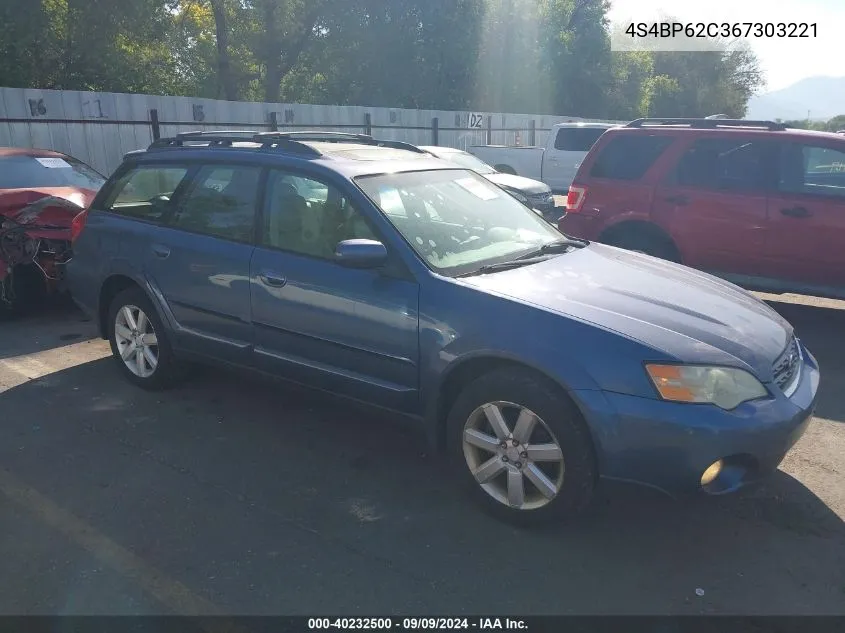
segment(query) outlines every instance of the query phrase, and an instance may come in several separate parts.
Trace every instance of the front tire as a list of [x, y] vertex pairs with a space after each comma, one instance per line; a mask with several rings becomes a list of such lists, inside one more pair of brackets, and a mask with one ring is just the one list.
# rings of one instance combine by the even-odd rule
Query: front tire
[[113, 299], [109, 311], [109, 341], [114, 358], [126, 378], [135, 385], [148, 390], [161, 390], [172, 386], [178, 381], [178, 365], [166, 335], [164, 326], [154, 306], [145, 293], [139, 288], [130, 288], [121, 292]]
[[465, 387], [456, 400], [447, 418], [447, 427], [450, 458], [458, 476], [470, 495], [487, 510], [499, 518], [520, 525], [529, 525], [576, 516], [588, 506], [592, 498], [597, 472], [593, 448], [586, 425], [574, 404], [562, 390], [541, 376], [521, 369], [500, 369], [481, 376]]

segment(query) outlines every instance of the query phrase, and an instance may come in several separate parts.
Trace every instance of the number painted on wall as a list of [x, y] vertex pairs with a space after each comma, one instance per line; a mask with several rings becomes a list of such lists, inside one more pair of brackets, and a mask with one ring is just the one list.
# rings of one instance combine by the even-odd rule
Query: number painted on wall
[[468, 127], [472, 129], [481, 129], [483, 126], [484, 115], [480, 113], [470, 113], [468, 120]]
[[83, 116], [86, 118], [107, 118], [103, 112], [102, 107], [101, 99], [94, 99], [92, 100], [88, 100], [82, 103]]

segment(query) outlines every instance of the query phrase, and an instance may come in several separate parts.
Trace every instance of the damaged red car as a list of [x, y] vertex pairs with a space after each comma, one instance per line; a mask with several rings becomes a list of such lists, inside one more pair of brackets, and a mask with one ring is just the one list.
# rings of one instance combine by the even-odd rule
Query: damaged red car
[[87, 207], [105, 181], [105, 177], [86, 164], [68, 155], [46, 150], [0, 147], [0, 315], [17, 312], [63, 291], [64, 266], [71, 257], [71, 248], [73, 219]]

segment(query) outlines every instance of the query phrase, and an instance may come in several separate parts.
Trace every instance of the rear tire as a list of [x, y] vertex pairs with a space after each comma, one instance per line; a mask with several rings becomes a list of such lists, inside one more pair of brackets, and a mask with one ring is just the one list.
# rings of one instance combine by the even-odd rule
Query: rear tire
[[162, 322], [154, 306], [145, 293], [140, 288], [134, 287], [120, 292], [111, 302], [108, 319], [108, 336], [114, 358], [124, 376], [135, 385], [148, 390], [163, 390], [176, 384], [182, 376], [181, 366], [176, 360]]
[[484, 374], [465, 387], [452, 406], [447, 419], [447, 439], [450, 458], [455, 474], [469, 495], [485, 509], [498, 518], [519, 525], [533, 525], [578, 515], [590, 504], [597, 476], [597, 469], [591, 437], [577, 407], [562, 390], [544, 378], [526, 370], [507, 368]]

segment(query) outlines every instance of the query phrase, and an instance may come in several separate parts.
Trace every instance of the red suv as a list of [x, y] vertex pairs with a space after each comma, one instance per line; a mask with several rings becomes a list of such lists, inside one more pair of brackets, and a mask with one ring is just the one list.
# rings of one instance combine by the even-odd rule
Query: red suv
[[839, 134], [789, 129], [775, 122], [719, 119], [641, 119], [605, 132], [586, 156], [569, 189], [566, 212], [557, 225], [564, 233], [650, 254], [719, 275], [748, 288], [778, 293], [793, 292], [845, 298], [845, 138]]

